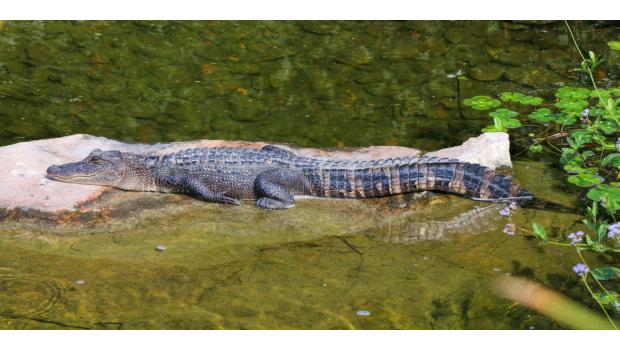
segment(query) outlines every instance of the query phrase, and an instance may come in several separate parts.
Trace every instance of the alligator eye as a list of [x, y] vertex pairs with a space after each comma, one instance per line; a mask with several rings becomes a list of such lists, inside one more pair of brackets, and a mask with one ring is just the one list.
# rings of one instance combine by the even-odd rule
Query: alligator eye
[[95, 156], [93, 156], [90, 158], [90, 162], [93, 163], [102, 163], [105, 161], [99, 157]]

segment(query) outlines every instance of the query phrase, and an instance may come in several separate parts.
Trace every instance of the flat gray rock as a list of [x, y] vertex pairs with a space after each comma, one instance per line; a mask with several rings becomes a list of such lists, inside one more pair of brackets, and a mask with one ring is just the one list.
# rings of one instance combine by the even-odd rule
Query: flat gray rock
[[[86, 157], [93, 149], [112, 150], [141, 153], [147, 152], [160, 153], [173, 152], [187, 148], [206, 147], [236, 147], [261, 148], [267, 143], [237, 141], [203, 140], [162, 144], [129, 144], [110, 139], [83, 134], [77, 134], [64, 137], [26, 142], [0, 147], [0, 208], [9, 209], [35, 210], [50, 213], [56, 213], [73, 210], [81, 204], [95, 200], [110, 188], [106, 187], [65, 183], [51, 181], [45, 177], [46, 169], [51, 165], [77, 161]], [[426, 155], [455, 158], [469, 162], [478, 163], [493, 168], [502, 166], [511, 167], [508, 135], [504, 133], [485, 133], [477, 137], [471, 138], [461, 145], [427, 153]], [[421, 151], [416, 149], [396, 146], [379, 146], [342, 150], [327, 150], [308, 148], [294, 148], [278, 144], [302, 156], [339, 158], [353, 160], [362, 160], [421, 155]]]

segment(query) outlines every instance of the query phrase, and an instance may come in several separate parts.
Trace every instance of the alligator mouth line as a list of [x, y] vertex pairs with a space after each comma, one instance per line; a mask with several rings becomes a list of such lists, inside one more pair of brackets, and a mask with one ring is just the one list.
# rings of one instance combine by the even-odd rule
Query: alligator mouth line
[[70, 176], [62, 175], [57, 175], [46, 173], [46, 177], [53, 180], [64, 180], [69, 181], [74, 179], [78, 179], [91, 178], [95, 176], [95, 172], [87, 175], [68, 175]]

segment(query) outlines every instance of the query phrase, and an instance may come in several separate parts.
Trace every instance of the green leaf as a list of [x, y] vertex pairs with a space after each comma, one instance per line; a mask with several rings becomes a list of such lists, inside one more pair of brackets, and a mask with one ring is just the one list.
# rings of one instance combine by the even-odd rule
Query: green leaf
[[543, 152], [543, 148], [542, 145], [538, 144], [532, 144], [531, 146], [530, 144], [529, 150], [534, 153], [541, 153]]
[[620, 189], [606, 184], [601, 184], [590, 190], [588, 192], [586, 196], [593, 201], [600, 201], [603, 206], [610, 211], [613, 212], [620, 207]]
[[509, 102], [516, 102], [520, 100], [521, 98], [525, 96], [524, 94], [517, 92], [503, 92], [500, 94], [500, 98], [502, 101]]
[[537, 223], [533, 223], [532, 226], [533, 231], [536, 237], [537, 237], [543, 241], [543, 242], [547, 242], [548, 241], [548, 237], [546, 232], [544, 228], [539, 224]]
[[552, 111], [548, 108], [539, 108], [533, 112], [528, 115], [529, 118], [537, 122], [542, 123], [547, 123], [555, 120], [556, 116], [556, 115], [550, 112]]
[[563, 166], [563, 167], [566, 172], [570, 174], [583, 174], [581, 173], [593, 174], [597, 173], [598, 169], [598, 168], [594, 167], [590, 167], [586, 168], [582, 167], [572, 164], [567, 164]]
[[572, 125], [576, 123], [576, 118], [573, 116], [565, 114], [561, 114], [561, 115], [556, 117], [555, 122], [556, 123], [562, 125]]
[[599, 292], [595, 293], [595, 298], [604, 305], [613, 303], [614, 302], [619, 298], [619, 296], [617, 292], [609, 291], [611, 292]]
[[476, 96], [463, 100], [463, 104], [477, 110], [487, 110], [501, 105], [501, 100], [494, 99], [489, 96]]
[[567, 178], [568, 182], [577, 186], [582, 187], [590, 187], [602, 183], [605, 179], [597, 175], [585, 173], [581, 173], [579, 174], [570, 176]]
[[620, 268], [609, 266], [607, 267], [595, 268], [591, 270], [592, 275], [599, 280], [607, 280], [620, 278]]
[[584, 130], [582, 131], [575, 131], [571, 133], [571, 137], [576, 140], [576, 141], [582, 145], [591, 141], [593, 136], [593, 131], [589, 130]]
[[620, 153], [611, 153], [603, 158], [601, 161], [601, 166], [605, 167], [606, 166], [611, 163], [613, 167], [620, 168]]
[[570, 98], [562, 99], [555, 103], [554, 105], [561, 110], [566, 113], [580, 113], [588, 106], [588, 102], [585, 100], [578, 100]]
[[611, 50], [618, 51], [620, 51], [620, 41], [608, 41], [607, 44]]
[[565, 86], [558, 89], [555, 94], [556, 97], [562, 100], [583, 100], [589, 98], [590, 90], [585, 88], [577, 88], [569, 87]]
[[490, 116], [495, 118], [495, 117], [504, 119], [508, 119], [513, 117], [518, 116], [519, 113], [505, 108], [500, 108], [493, 112], [489, 113]]

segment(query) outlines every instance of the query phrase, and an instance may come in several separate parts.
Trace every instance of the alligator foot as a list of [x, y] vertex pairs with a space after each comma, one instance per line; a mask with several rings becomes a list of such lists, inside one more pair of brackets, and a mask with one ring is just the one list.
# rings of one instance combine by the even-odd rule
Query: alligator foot
[[262, 197], [258, 199], [256, 203], [258, 207], [265, 209], [271, 210], [282, 209], [286, 209], [294, 207], [294, 203], [288, 203], [271, 198], [267, 197]]
[[289, 192], [289, 187], [295, 189], [302, 189], [305, 185], [304, 177], [301, 172], [285, 169], [271, 169], [263, 172], [258, 175], [255, 181], [255, 191], [257, 195], [257, 206], [267, 209], [285, 209], [294, 207], [294, 200], [293, 195]]

